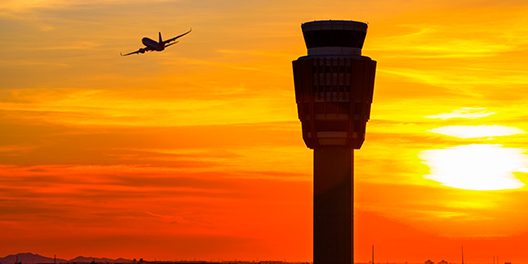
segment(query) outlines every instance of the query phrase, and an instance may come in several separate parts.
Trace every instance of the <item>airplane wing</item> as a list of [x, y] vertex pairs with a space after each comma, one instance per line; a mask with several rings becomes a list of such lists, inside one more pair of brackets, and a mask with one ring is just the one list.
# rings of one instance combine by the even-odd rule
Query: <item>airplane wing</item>
[[167, 44], [188, 34], [192, 31], [192, 27], [190, 30], [182, 34], [172, 38], [168, 39], [162, 42], [165, 44]]
[[165, 48], [175, 44], [179, 43], [179, 41], [175, 41], [175, 42], [170, 43], [166, 45], [165, 44]]
[[144, 52], [148, 50], [145, 48], [141, 48], [136, 51], [124, 54], [121, 53], [121, 56], [126, 56], [134, 54], [144, 53], [146, 53]]

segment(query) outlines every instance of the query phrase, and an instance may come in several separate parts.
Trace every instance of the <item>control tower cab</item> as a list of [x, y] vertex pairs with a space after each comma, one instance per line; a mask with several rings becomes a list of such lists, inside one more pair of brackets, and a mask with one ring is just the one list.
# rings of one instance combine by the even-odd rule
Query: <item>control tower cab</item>
[[367, 30], [367, 24], [354, 21], [315, 21], [302, 24], [302, 30], [309, 55], [298, 58], [293, 64], [295, 91], [299, 118], [302, 123], [303, 138], [307, 146], [312, 149], [318, 146], [343, 145], [359, 149], [364, 141], [366, 123], [370, 116], [370, 107], [372, 102], [376, 62], [361, 53]]

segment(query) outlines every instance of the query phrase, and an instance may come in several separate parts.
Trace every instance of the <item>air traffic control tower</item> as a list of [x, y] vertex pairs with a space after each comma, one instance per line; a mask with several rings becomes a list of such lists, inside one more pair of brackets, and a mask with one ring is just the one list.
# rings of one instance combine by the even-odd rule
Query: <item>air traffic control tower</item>
[[353, 264], [353, 150], [360, 148], [365, 138], [366, 123], [369, 119], [372, 100], [376, 65], [376, 61], [361, 55], [363, 45], [368, 25], [362, 22], [329, 20], [331, 21], [315, 21], [302, 24], [302, 30], [309, 55], [298, 58], [293, 63], [295, 93], [299, 119], [302, 124], [302, 135], [306, 146], [314, 150], [314, 182], [313, 189], [314, 195], [313, 264]]

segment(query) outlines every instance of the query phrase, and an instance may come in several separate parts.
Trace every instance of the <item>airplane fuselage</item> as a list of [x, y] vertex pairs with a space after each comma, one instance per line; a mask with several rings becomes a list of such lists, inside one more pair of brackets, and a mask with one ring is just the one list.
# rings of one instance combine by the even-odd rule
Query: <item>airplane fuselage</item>
[[190, 29], [190, 30], [184, 33], [174, 37], [164, 40], [163, 39], [160, 31], [158, 34], [159, 40], [160, 41], [156, 41], [152, 39], [147, 37], [143, 37], [141, 40], [142, 43], [145, 47], [140, 48], [136, 51], [131, 52], [124, 54], [121, 53], [121, 56], [126, 56], [134, 54], [142, 54], [146, 52], [153, 51], [162, 51], [166, 49], [168, 47], [177, 43], [179, 42], [176, 40], [186, 35], [192, 31], [192, 29]]
[[162, 51], [165, 49], [165, 45], [149, 38], [145, 37], [141, 39], [143, 44], [144, 45], [150, 49], [158, 51]]

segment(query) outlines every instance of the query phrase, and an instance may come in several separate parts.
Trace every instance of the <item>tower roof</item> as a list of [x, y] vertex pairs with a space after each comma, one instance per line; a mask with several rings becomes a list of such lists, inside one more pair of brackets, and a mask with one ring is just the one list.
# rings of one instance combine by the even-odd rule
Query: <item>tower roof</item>
[[368, 25], [363, 22], [354, 21], [350, 20], [320, 20], [316, 21], [306, 22], [301, 25], [303, 31], [324, 30], [344, 30], [359, 31], [366, 32]]
[[347, 20], [323, 20], [319, 21], [313, 21], [302, 24], [302, 30], [306, 45], [309, 51], [312, 49], [327, 48], [338, 48], [353, 49], [356, 54], [361, 52], [366, 35], [368, 25], [366, 23]]

